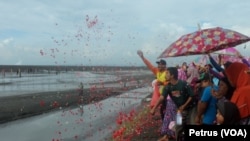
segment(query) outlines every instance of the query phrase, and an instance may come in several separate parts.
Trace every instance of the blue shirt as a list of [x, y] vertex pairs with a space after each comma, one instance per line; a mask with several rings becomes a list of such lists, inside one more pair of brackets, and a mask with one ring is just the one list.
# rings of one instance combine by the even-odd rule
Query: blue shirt
[[[217, 100], [216, 98], [212, 96], [211, 91], [212, 87], [210, 86], [209, 86], [205, 88], [202, 94], [201, 101], [203, 102], [207, 102], [208, 104], [207, 108], [203, 116], [203, 123], [206, 124], [214, 124], [214, 122], [216, 118], [217, 110], [216, 106]], [[213, 86], [213, 89], [218, 89], [218, 87], [217, 86]]]

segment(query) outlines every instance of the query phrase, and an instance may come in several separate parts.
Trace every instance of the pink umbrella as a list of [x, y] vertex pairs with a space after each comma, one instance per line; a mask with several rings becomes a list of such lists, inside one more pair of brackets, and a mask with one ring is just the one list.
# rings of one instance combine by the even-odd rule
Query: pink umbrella
[[[219, 54], [222, 55], [222, 61], [225, 62], [229, 61], [232, 62], [242, 62], [242, 60], [243, 59], [239, 58], [240, 53], [236, 48], [232, 47], [231, 48], [227, 48], [219, 51], [214, 52], [215, 54]], [[218, 58], [219, 57], [215, 58], [218, 62]], [[247, 57], [244, 59], [248, 59]]]
[[[227, 48], [219, 51], [214, 52], [211, 56], [218, 62], [219, 61], [218, 56], [219, 55], [223, 56], [222, 57], [222, 62], [228, 62], [226, 61], [235, 62], [242, 62], [242, 60], [243, 59], [239, 58], [240, 53], [236, 48], [232, 47], [231, 48]], [[194, 63], [198, 65], [205, 66], [205, 65], [210, 63], [208, 55], [202, 55], [198, 57], [194, 60]], [[250, 61], [250, 58], [249, 57], [245, 57], [246, 60], [249, 61]]]
[[209, 52], [212, 52], [224, 49], [230, 47], [234, 47], [238, 45], [249, 41], [250, 37], [247, 36], [240, 33], [236, 31], [231, 30], [222, 28], [221, 27], [217, 27], [215, 28], [210, 28], [202, 30], [197, 31], [189, 34], [184, 35], [177, 40], [162, 52], [158, 58], [162, 58], [173, 57], [190, 55], [205, 54]]

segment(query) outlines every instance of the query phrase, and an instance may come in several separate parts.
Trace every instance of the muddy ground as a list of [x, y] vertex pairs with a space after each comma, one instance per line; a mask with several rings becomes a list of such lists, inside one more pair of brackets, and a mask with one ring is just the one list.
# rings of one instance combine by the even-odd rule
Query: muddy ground
[[[71, 89], [73, 90], [59, 91], [46, 92], [38, 93], [28, 94], [16, 96], [0, 97], [0, 123], [3, 123], [23, 118], [40, 114], [64, 108], [75, 107], [79, 105], [79, 92], [75, 89]], [[147, 74], [149, 75], [142, 75], [135, 77], [135, 79], [144, 83], [136, 85], [127, 87], [107, 87], [95, 89], [84, 89], [84, 97], [83, 104], [90, 104], [88, 103], [99, 101], [112, 96], [118, 95], [125, 91], [133, 89], [147, 85], [150, 85], [153, 79], [154, 79], [153, 75]], [[118, 81], [113, 83], [119, 83]]]

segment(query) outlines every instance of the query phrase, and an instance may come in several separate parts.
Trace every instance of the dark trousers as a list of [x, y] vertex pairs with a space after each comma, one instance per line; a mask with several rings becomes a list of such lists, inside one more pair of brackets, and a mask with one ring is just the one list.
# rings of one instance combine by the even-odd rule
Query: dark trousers
[[182, 113], [182, 117], [183, 121], [182, 120], [182, 125], [176, 125], [175, 131], [176, 137], [176, 141], [184, 141], [184, 131], [185, 125], [189, 124], [194, 125], [194, 120], [196, 113], [197, 109], [195, 105], [194, 107], [191, 108], [183, 111]]

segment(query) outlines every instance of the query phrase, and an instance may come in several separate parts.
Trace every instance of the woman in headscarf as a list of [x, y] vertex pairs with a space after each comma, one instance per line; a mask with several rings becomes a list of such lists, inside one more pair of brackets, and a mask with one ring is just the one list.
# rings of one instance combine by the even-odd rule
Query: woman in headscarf
[[218, 86], [219, 86], [218, 90], [214, 90], [214, 88], [212, 93], [214, 97], [215, 97], [221, 101], [230, 100], [232, 96], [235, 89], [236, 88], [233, 88], [227, 78], [228, 77], [223, 77], [219, 79], [219, 81]]
[[236, 88], [235, 89], [230, 99], [231, 102], [235, 103], [239, 110], [241, 119], [241, 124], [250, 124], [250, 82], [250, 75], [245, 71], [249, 71], [249, 69], [247, 65], [242, 63], [235, 62], [231, 64], [225, 69], [225, 73], [232, 87]]
[[240, 120], [240, 114], [237, 106], [233, 103], [229, 101], [224, 101], [226, 102], [218, 102], [217, 105], [217, 110], [216, 121], [217, 125], [223, 125], [221, 124], [228, 125], [238, 125]]

